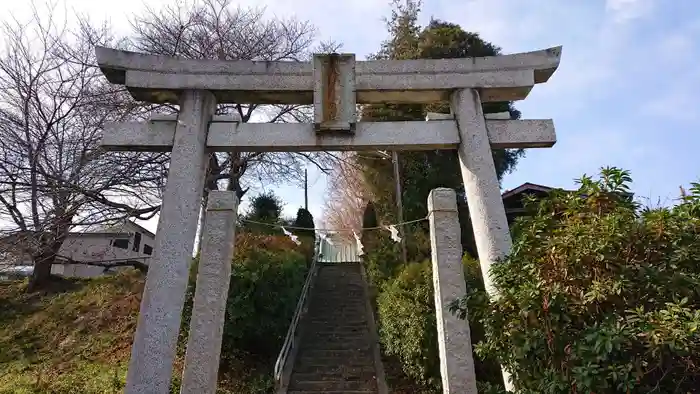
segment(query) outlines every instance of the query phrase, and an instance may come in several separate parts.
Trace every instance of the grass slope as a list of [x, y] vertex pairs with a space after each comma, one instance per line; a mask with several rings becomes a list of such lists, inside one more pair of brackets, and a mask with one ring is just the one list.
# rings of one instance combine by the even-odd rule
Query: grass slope
[[[101, 394], [122, 392], [145, 278], [135, 269], [117, 275], [88, 279], [54, 279], [50, 287], [41, 292], [26, 294], [26, 281], [0, 282], [0, 393], [35, 394]], [[303, 285], [313, 242], [297, 247], [287, 237], [240, 234], [236, 241], [235, 269], [231, 279], [232, 291], [229, 295], [217, 394], [260, 394], [272, 392], [272, 369]], [[185, 330], [180, 331], [171, 392], [178, 393], [187, 336]], [[188, 327], [195, 269], [193, 264], [182, 326]]]
[[134, 270], [114, 276], [85, 280], [56, 279], [50, 288], [38, 293], [29, 294], [25, 293], [26, 281], [0, 283], [0, 393], [119, 393], [123, 387], [133, 332], [135, 328], [143, 283], [142, 277]]
[[[131, 348], [145, 278], [135, 269], [117, 275], [88, 279], [54, 279], [50, 287], [41, 292], [26, 294], [26, 281], [0, 282], [0, 394], [94, 394], [119, 393], [123, 391]], [[220, 368], [218, 394], [261, 394], [272, 392], [272, 367], [292, 313], [303, 281], [306, 264], [304, 256], [290, 247], [285, 236], [284, 243], [274, 237], [241, 236], [237, 241], [237, 274], [232, 277], [232, 285], [242, 293], [228, 300], [237, 312], [227, 316], [228, 335], [232, 336], [222, 349], [222, 363]], [[236, 347], [236, 333], [267, 332], [280, 325], [283, 333], [266, 339], [268, 349], [240, 349]], [[170, 393], [178, 393], [187, 336], [183, 329], [179, 339]], [[191, 298], [194, 288], [190, 286], [185, 309], [191, 308]], [[271, 327], [256, 326], [262, 320]], [[285, 316], [279, 313], [284, 303]], [[269, 309], [259, 307], [263, 302]]]

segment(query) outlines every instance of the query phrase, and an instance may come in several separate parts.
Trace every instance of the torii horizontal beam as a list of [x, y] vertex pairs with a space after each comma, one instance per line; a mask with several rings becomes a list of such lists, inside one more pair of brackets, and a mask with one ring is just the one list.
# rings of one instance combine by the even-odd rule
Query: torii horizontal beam
[[[255, 123], [241, 123], [234, 121], [225, 121], [215, 118], [209, 125], [207, 147], [213, 151], [280, 152], [329, 151], [419, 150], [456, 149], [461, 141], [456, 120], [407, 121], [403, 122], [359, 122], [354, 135], [338, 133], [325, 133], [321, 135], [315, 132], [313, 124]], [[101, 146], [107, 150], [120, 151], [170, 151], [173, 145], [177, 120], [159, 118], [148, 122], [116, 123], [107, 124]], [[553, 146], [556, 141], [553, 120], [492, 120], [487, 118], [486, 123], [489, 140], [492, 148], [540, 148]]]
[[[141, 54], [101, 47], [96, 47], [97, 63], [110, 82], [125, 85], [136, 100], [159, 103], [178, 101], [179, 93], [185, 90], [210, 90], [215, 96], [218, 103], [294, 104], [312, 104], [314, 88], [314, 62], [260, 61], [235, 60], [231, 61], [202, 59], [198, 60]], [[355, 87], [358, 103], [431, 103], [448, 100], [449, 93], [457, 89], [470, 88], [479, 89], [482, 102], [523, 100], [535, 84], [546, 82], [558, 67], [561, 55], [561, 46], [537, 51], [498, 56], [450, 59], [392, 60], [361, 61], [353, 63], [356, 76]]]

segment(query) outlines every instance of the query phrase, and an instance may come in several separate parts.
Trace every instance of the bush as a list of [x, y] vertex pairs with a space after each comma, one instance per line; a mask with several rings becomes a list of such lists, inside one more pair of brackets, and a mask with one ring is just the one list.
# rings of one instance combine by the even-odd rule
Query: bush
[[690, 194], [677, 207], [639, 210], [629, 197], [628, 185], [631, 180], [627, 172], [612, 168], [604, 168], [598, 181], [583, 176], [577, 193], [556, 192], [540, 202], [529, 201], [526, 205], [534, 215], [517, 221], [515, 232], [518, 236], [511, 255], [493, 268], [494, 281], [502, 296], [490, 305], [482, 292], [470, 292], [461, 305], [469, 304], [469, 312], [485, 323], [486, 340], [477, 346], [477, 353], [495, 357], [510, 370], [518, 393], [631, 393], [694, 393], [700, 385], [700, 251], [700, 185], [694, 184]]
[[[390, 240], [388, 235], [375, 230], [370, 234], [364, 235], [367, 239], [371, 237], [374, 241], [372, 249], [363, 257], [363, 261], [367, 274], [370, 286], [380, 290], [385, 281], [395, 276], [401, 267], [401, 255], [399, 245]], [[367, 248], [364, 240], [363, 245]]]
[[292, 317], [303, 285], [306, 272], [306, 263], [304, 254], [295, 249], [295, 245], [286, 237], [243, 236], [238, 239], [233, 265], [226, 312], [222, 350], [224, 354], [234, 354], [239, 350], [261, 355], [276, 356], [281, 347]]
[[[220, 379], [228, 380], [227, 386], [235, 385], [245, 392], [267, 392], [267, 387], [271, 384], [268, 379], [275, 359], [280, 350], [294, 312], [307, 273], [306, 249], [314, 246], [305, 244], [297, 247], [287, 236], [272, 236], [241, 233], [237, 236], [226, 310], [221, 355]], [[199, 259], [195, 259], [190, 275], [190, 281], [183, 316], [179, 348], [183, 355], [186, 344], [186, 335], [189, 325], [196, 280], [196, 267]]]
[[[385, 353], [396, 357], [400, 360], [404, 373], [419, 383], [435, 390], [439, 390], [441, 382], [432, 272], [432, 265], [429, 260], [422, 263], [411, 263], [393, 279], [389, 279], [383, 287], [377, 301], [380, 330], [380, 337]], [[486, 360], [475, 356], [475, 367], [477, 378], [481, 383], [489, 382], [497, 386], [502, 386], [502, 377], [499, 366], [492, 360]], [[478, 292], [485, 292], [478, 261], [465, 254], [462, 261], [468, 290]], [[473, 343], [481, 341], [484, 335], [483, 325], [470, 317], [469, 324]]]
[[439, 387], [440, 375], [438, 356], [438, 348], [431, 269], [430, 261], [420, 263], [411, 263], [395, 278], [388, 281], [382, 288], [377, 301], [378, 307], [380, 339], [386, 354], [396, 356], [400, 361], [406, 375], [427, 386], [435, 388]]

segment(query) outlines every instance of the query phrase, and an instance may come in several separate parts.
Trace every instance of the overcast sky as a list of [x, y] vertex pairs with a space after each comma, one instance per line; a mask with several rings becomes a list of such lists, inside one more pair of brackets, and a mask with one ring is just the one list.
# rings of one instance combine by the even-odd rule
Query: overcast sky
[[[563, 45], [562, 65], [547, 84], [536, 86], [530, 96], [516, 105], [525, 118], [554, 118], [559, 142], [551, 149], [530, 149], [513, 174], [506, 176], [503, 186], [506, 190], [527, 182], [567, 188], [575, 186], [573, 180], [585, 173], [594, 175], [602, 165], [615, 165], [631, 171], [636, 195], [669, 204], [678, 196], [679, 186], [699, 179], [700, 159], [694, 155], [698, 150], [700, 113], [691, 99], [700, 88], [700, 1], [690, 0], [425, 0], [421, 21], [425, 23], [432, 17], [460, 24], [464, 29], [480, 33], [483, 38], [502, 47], [505, 53], [522, 52]], [[361, 58], [377, 50], [386, 33], [382, 18], [390, 13], [387, 0], [271, 0], [263, 1], [243, 0], [237, 3], [246, 6], [266, 6], [270, 16], [288, 17], [294, 15], [300, 19], [309, 20], [318, 27], [321, 39], [332, 39], [342, 43], [344, 52], [354, 52]], [[143, 8], [143, 0], [96, 1], [92, 0], [64, 0], [69, 8], [90, 15], [94, 20], [109, 19], [118, 32], [129, 33], [128, 17]], [[323, 175], [310, 170], [310, 208], [316, 218], [321, 217], [326, 184]], [[270, 187], [287, 202], [286, 214], [293, 215], [303, 203], [303, 191], [296, 186]], [[0, 0], [1, 10], [10, 10], [21, 15], [27, 9], [24, 1]], [[170, 0], [147, 1], [152, 8]], [[156, 223], [148, 223], [147, 227], [154, 229]]]

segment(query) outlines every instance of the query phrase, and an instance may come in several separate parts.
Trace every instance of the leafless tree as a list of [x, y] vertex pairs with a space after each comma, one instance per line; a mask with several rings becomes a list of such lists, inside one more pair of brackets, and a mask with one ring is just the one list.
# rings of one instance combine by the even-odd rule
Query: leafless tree
[[41, 10], [34, 8], [33, 16], [26, 24], [13, 19], [2, 25], [0, 36], [4, 36], [4, 51], [0, 56], [0, 232], [0, 242], [11, 243], [35, 264], [29, 291], [43, 285], [48, 278], [62, 244], [71, 229], [115, 222], [130, 217], [148, 219], [158, 212], [167, 155], [135, 153], [107, 153], [98, 148], [104, 122], [131, 119], [139, 114], [139, 108], [121, 88], [109, 85], [95, 66], [94, 49], [95, 44], [118, 46], [105, 26], [94, 28], [82, 20], [73, 31], [57, 24], [53, 17], [55, 9]]
[[[327, 194], [324, 210], [324, 227], [335, 229], [353, 229], [359, 233], [362, 227], [363, 213], [369, 199], [361, 171], [353, 157], [356, 153], [344, 154], [333, 166], [333, 170], [328, 177]], [[337, 233], [350, 242], [353, 238], [353, 233], [346, 231]]]
[[[148, 8], [144, 14], [132, 19], [134, 34], [131, 48], [140, 52], [196, 59], [291, 61], [307, 60], [312, 51], [317, 32], [310, 23], [293, 19], [284, 20], [267, 18], [263, 9], [245, 9], [234, 7], [229, 0], [195, 0], [193, 4], [180, 2], [157, 9]], [[336, 156], [325, 153], [298, 153], [238, 152], [227, 154], [220, 153], [211, 155], [205, 193], [222, 188], [235, 191], [240, 199], [251, 186], [258, 183], [303, 182], [304, 167], [310, 162], [327, 172]], [[218, 106], [217, 114], [238, 114], [243, 122], [253, 121], [282, 122], [310, 122], [309, 107], [300, 105], [268, 106], [238, 104]], [[338, 47], [332, 43], [324, 43], [315, 51], [332, 52]]]

